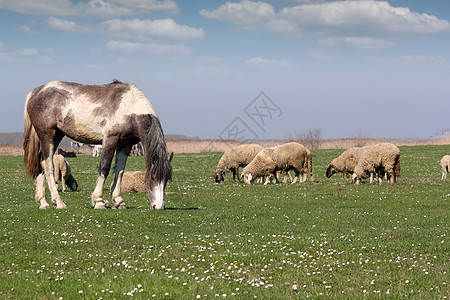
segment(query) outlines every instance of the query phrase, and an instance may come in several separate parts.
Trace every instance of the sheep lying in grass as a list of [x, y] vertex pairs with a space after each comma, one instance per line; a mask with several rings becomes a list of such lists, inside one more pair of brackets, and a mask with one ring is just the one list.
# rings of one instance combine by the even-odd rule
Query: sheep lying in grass
[[233, 181], [235, 181], [237, 175], [239, 183], [240, 181], [239, 173], [238, 171], [239, 167], [244, 167], [248, 165], [263, 147], [259, 145], [255, 144], [246, 144], [234, 147], [233, 147], [226, 150], [220, 159], [218, 163], [216, 171], [214, 176], [217, 184], [224, 180], [224, 174], [227, 172], [232, 172], [233, 176]]
[[71, 172], [71, 168], [68, 162], [64, 159], [63, 155], [57, 154], [55, 154], [53, 158], [55, 175], [54, 174], [55, 180], [57, 183], [60, 179], [62, 183], [62, 191], [65, 192], [66, 190], [66, 185], [73, 191], [77, 191], [78, 184]]
[[[121, 192], [127, 192], [146, 193], [147, 191], [147, 187], [145, 182], [145, 178], [146, 172], [142, 171], [127, 171], [129, 172], [124, 172], [122, 177]], [[112, 186], [113, 182], [111, 185]]]
[[447, 179], [447, 173], [450, 172], [450, 155], [445, 155], [441, 160], [440, 165], [441, 163], [442, 171], [442, 180]]
[[346, 150], [339, 156], [331, 161], [327, 169], [326, 173], [326, 177], [329, 178], [334, 174], [340, 172], [344, 174], [353, 174], [355, 168], [360, 158], [364, 148], [358, 147], [354, 147]]
[[[121, 181], [117, 184], [121, 183], [121, 192], [142, 193], [147, 193], [148, 189], [145, 181], [146, 171], [131, 171], [123, 172], [122, 170], [123, 174], [119, 174], [121, 177]], [[169, 157], [169, 162], [171, 162], [174, 154], [172, 151]], [[110, 188], [114, 185], [112, 181]]]
[[371, 182], [374, 174], [378, 176], [378, 180], [381, 184], [381, 178], [383, 178], [384, 174], [387, 174], [387, 180], [392, 184], [396, 182], [396, 178], [400, 170], [399, 164], [400, 152], [397, 146], [390, 143], [380, 143], [373, 145], [363, 147], [363, 152], [354, 170], [352, 177], [352, 179], [355, 184], [359, 184], [360, 180], [369, 176], [371, 177]]
[[[300, 182], [306, 181], [308, 170], [311, 175], [311, 181], [313, 181], [312, 160], [312, 156], [309, 150], [299, 143], [288, 143], [283, 145], [262, 149], [255, 157], [243, 170], [242, 176], [244, 179], [245, 183], [249, 184], [257, 178], [260, 177], [266, 177], [268, 180], [272, 175], [276, 182], [278, 181], [276, 172], [280, 170], [285, 171], [294, 170], [295, 176], [292, 183], [296, 182], [301, 174]], [[265, 184], [270, 182], [266, 180]]]

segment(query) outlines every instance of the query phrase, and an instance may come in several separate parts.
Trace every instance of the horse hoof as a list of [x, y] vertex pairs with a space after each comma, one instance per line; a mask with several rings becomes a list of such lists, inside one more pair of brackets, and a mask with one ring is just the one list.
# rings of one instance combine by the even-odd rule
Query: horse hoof
[[60, 205], [58, 205], [57, 204], [56, 209], [65, 209], [68, 207], [64, 204]]
[[47, 205], [42, 205], [38, 208], [43, 210], [46, 209], [50, 209], [50, 207], [47, 203]]
[[96, 202], [95, 205], [94, 209], [106, 209], [106, 205], [102, 202]]

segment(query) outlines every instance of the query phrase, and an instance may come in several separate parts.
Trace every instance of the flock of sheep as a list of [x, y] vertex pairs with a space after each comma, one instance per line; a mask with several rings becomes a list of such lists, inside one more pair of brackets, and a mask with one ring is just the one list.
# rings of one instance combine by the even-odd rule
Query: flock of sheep
[[[246, 144], [230, 148], [224, 152], [218, 163], [214, 177], [217, 184], [224, 180], [224, 174], [231, 171], [234, 181], [243, 177], [245, 183], [250, 184], [257, 179], [267, 184], [274, 180], [278, 182], [281, 174], [285, 175], [284, 182], [288, 182], [286, 178], [290, 177], [293, 184], [299, 179], [301, 183], [306, 181], [308, 172], [313, 182], [312, 157], [310, 150], [298, 143], [292, 142], [273, 147], [265, 148], [257, 144]], [[396, 182], [396, 178], [400, 176], [400, 152], [397, 146], [390, 143], [381, 143], [362, 147], [354, 147], [346, 150], [329, 164], [325, 175], [329, 179], [333, 174], [338, 173], [352, 177], [352, 183], [358, 184], [366, 179], [372, 183], [374, 179], [380, 183], [384, 177], [391, 184]], [[71, 173], [70, 165], [62, 155], [54, 155], [56, 181], [62, 180], [62, 190], [65, 191], [67, 184], [72, 191], [76, 191], [78, 186], [77, 182]], [[148, 191], [145, 182], [145, 171], [133, 171], [123, 173], [121, 192], [131, 192], [144, 193]], [[447, 174], [450, 170], [450, 155], [446, 155], [441, 159], [442, 179], [447, 179]], [[37, 193], [43, 189], [43, 184], [36, 182]], [[292, 180], [290, 170], [294, 171], [295, 176]], [[239, 177], [239, 168], [243, 168], [242, 175]]]
[[[290, 180], [295, 183], [300, 174], [300, 182], [306, 181], [307, 173], [311, 173], [311, 181], [313, 181], [312, 158], [310, 150], [298, 143], [287, 143], [276, 147], [264, 148], [256, 144], [249, 144], [237, 146], [226, 150], [219, 161], [214, 178], [217, 183], [223, 181], [225, 172], [232, 172], [234, 181], [236, 177], [240, 180], [238, 169], [243, 166], [242, 176], [245, 183], [249, 184], [258, 178], [265, 180], [264, 184], [268, 184], [273, 179], [278, 182], [280, 174], [285, 174], [284, 183], [292, 169], [295, 173], [295, 178]], [[390, 143], [379, 143], [372, 145], [351, 148], [345, 151], [339, 156], [331, 161], [326, 172], [326, 177], [330, 178], [335, 173], [347, 174], [347, 177], [352, 176], [352, 183], [358, 184], [368, 178], [371, 184], [374, 179], [381, 184], [383, 177], [391, 184], [395, 183], [400, 174], [400, 152], [397, 146]], [[442, 173], [442, 179], [446, 179], [450, 168], [450, 155], [446, 155], [441, 159]]]

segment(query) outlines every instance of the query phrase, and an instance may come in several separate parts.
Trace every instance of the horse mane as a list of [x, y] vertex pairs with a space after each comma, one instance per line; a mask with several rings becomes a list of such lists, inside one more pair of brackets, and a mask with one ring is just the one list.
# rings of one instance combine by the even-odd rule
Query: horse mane
[[150, 183], [150, 177], [159, 182], [166, 182], [171, 179], [172, 171], [172, 167], [168, 158], [166, 150], [166, 145], [161, 125], [158, 118], [156, 116], [149, 114], [150, 115], [141, 116], [142, 120], [144, 138], [140, 138], [144, 148], [144, 152], [147, 170], [146, 177], [146, 182], [148, 186]]
[[111, 83], [112, 84], [123, 84], [123, 82], [115, 78], [114, 78]]

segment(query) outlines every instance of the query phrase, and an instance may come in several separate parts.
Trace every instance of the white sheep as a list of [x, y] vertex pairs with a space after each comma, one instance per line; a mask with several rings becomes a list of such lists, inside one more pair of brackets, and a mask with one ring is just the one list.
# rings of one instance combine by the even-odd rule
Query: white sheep
[[[121, 179], [118, 179], [120, 184], [120, 188], [121, 192], [140, 193], [147, 193], [148, 191], [145, 179], [146, 173], [145, 171], [131, 171], [123, 172], [119, 173], [119, 178], [121, 175]], [[170, 163], [172, 160], [175, 152], [171, 152], [168, 158]], [[109, 189], [112, 189], [114, 182], [112, 182]]]
[[450, 172], [450, 155], [446, 155], [444, 156], [443, 156], [440, 163], [442, 168], [442, 180], [447, 179], [447, 173]]
[[66, 184], [72, 191], [76, 191], [78, 187], [78, 184], [76, 180], [73, 176], [71, 172], [71, 168], [69, 164], [62, 155], [58, 154], [53, 155], [54, 169], [54, 174], [55, 172], [54, 178], [57, 183], [60, 179], [62, 183], [62, 191], [65, 192], [66, 190]]
[[358, 147], [354, 147], [346, 150], [340, 155], [336, 158], [332, 160], [327, 169], [326, 173], [326, 177], [329, 178], [334, 174], [340, 172], [344, 174], [353, 174], [355, 168], [360, 158], [364, 148]]
[[[145, 182], [145, 178], [146, 172], [144, 171], [128, 171], [123, 173], [122, 177], [121, 188], [121, 192], [125, 192], [146, 193], [147, 191], [147, 187]], [[113, 184], [114, 183], [111, 183], [111, 188]]]
[[[278, 181], [276, 172], [280, 170], [285, 171], [294, 170], [295, 176], [292, 183], [295, 183], [301, 174], [300, 180], [301, 182], [306, 181], [308, 170], [311, 175], [311, 181], [313, 181], [312, 160], [312, 156], [309, 150], [299, 143], [288, 143], [279, 146], [267, 148], [260, 151], [255, 157], [243, 170], [242, 176], [244, 179], [245, 183], [249, 184], [257, 178], [260, 177], [265, 177], [269, 180], [272, 175], [276, 182]], [[269, 182], [267, 179], [264, 185]]]
[[359, 184], [360, 180], [369, 176], [372, 182], [373, 175], [377, 175], [379, 183], [386, 173], [387, 175], [387, 180], [392, 184], [396, 182], [396, 178], [399, 174], [400, 170], [399, 160], [400, 156], [400, 151], [397, 146], [390, 143], [381, 143], [363, 147], [363, 152], [354, 170], [352, 177], [353, 183]]
[[233, 182], [236, 178], [236, 175], [240, 183], [239, 170], [238, 172], [239, 167], [244, 167], [248, 165], [263, 147], [257, 144], [245, 144], [241, 145], [227, 149], [222, 156], [219, 161], [214, 175], [216, 183], [219, 183], [225, 179], [223, 175], [227, 172], [232, 172], [233, 176]]

